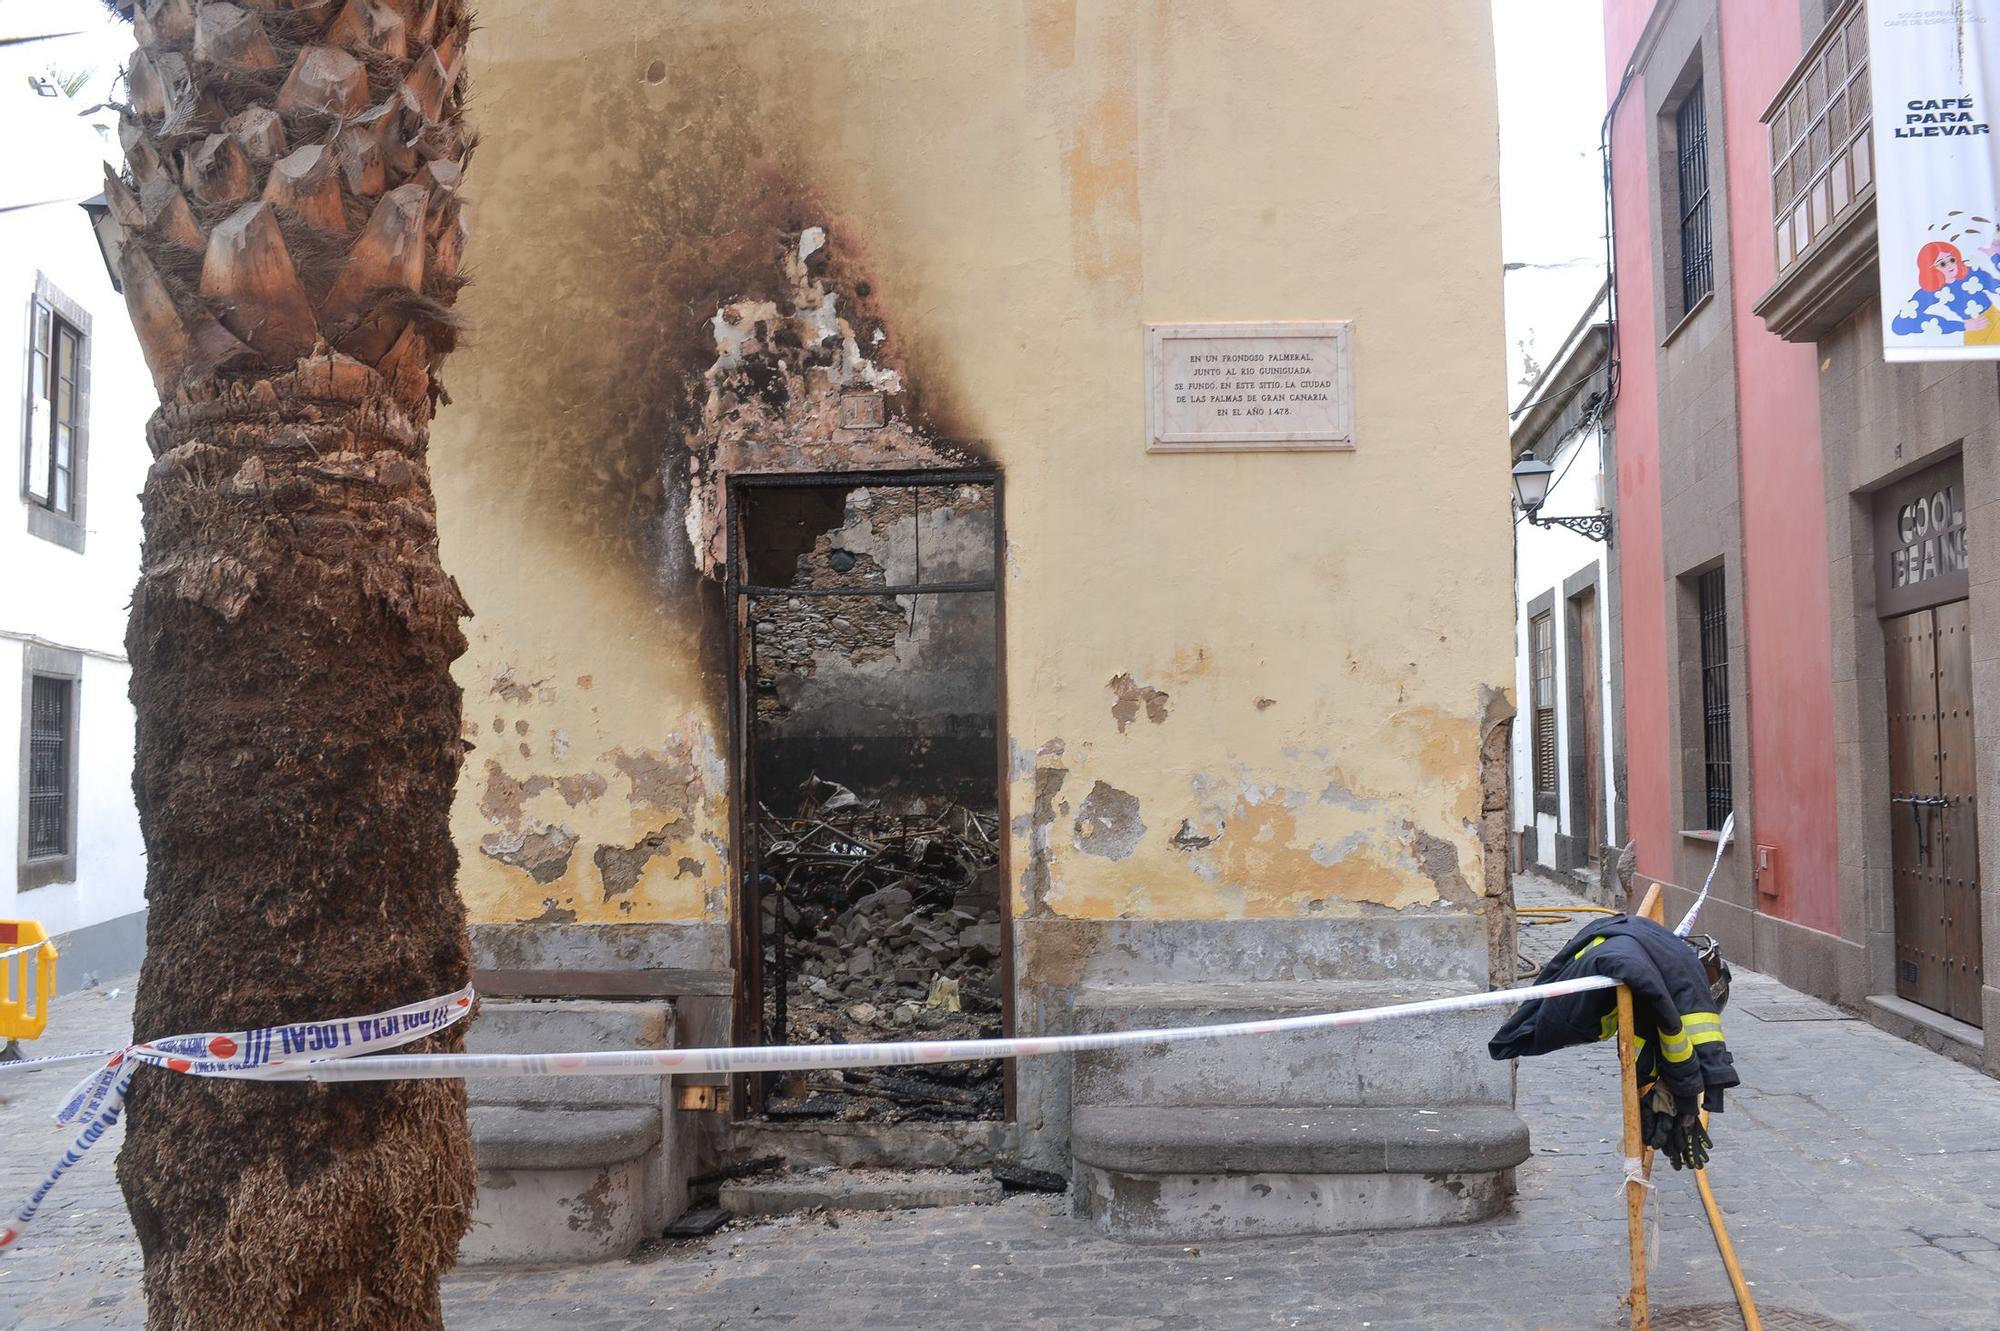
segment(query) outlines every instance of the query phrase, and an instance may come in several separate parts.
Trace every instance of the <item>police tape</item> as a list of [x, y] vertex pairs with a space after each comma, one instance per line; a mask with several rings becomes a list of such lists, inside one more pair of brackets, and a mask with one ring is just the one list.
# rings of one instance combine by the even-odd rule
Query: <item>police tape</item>
[[620, 1050], [540, 1054], [430, 1054], [343, 1058], [332, 1062], [276, 1063], [248, 1074], [271, 1080], [355, 1081], [493, 1076], [612, 1076], [777, 1071], [924, 1064], [1082, 1052], [1119, 1047], [1274, 1034], [1363, 1025], [1397, 1018], [1516, 1005], [1538, 998], [1616, 987], [1616, 981], [1600, 975], [1508, 990], [1487, 991], [1369, 1008], [1222, 1024], [1071, 1035], [935, 1041], [796, 1046], [763, 1046], [676, 1050]]
[[330, 1021], [174, 1036], [134, 1044], [107, 1054], [59, 1055], [0, 1065], [0, 1072], [35, 1070], [57, 1064], [102, 1058], [102, 1065], [76, 1085], [53, 1116], [59, 1127], [82, 1122], [78, 1135], [0, 1233], [0, 1251], [12, 1245], [34, 1219], [54, 1187], [118, 1121], [136, 1069], [148, 1065], [190, 1075], [228, 1077], [256, 1076], [257, 1070], [298, 1057], [334, 1059], [379, 1053], [449, 1027], [469, 1013], [474, 995], [470, 985], [458, 992], [373, 1014]]
[[[1350, 1010], [1210, 1025], [1039, 1037], [804, 1046], [760, 1046], [685, 1050], [637, 1049], [539, 1054], [380, 1054], [384, 1050], [445, 1028], [466, 1014], [473, 998], [471, 989], [367, 1017], [155, 1040], [121, 1049], [72, 1092], [56, 1116], [58, 1124], [84, 1120], [81, 1134], [16, 1215], [14, 1227], [0, 1230], [0, 1250], [10, 1245], [33, 1218], [52, 1188], [115, 1123], [136, 1068], [149, 1065], [188, 1075], [272, 1081], [345, 1082], [497, 1076], [632, 1076], [890, 1066], [1022, 1057], [1359, 1026], [1408, 1017], [1514, 1006], [1533, 1000], [1617, 987], [1607, 976], [1587, 976], [1548, 983]], [[37, 1061], [43, 1066], [93, 1055], [60, 1055]], [[34, 1063], [0, 1064], [0, 1073], [33, 1067]]]

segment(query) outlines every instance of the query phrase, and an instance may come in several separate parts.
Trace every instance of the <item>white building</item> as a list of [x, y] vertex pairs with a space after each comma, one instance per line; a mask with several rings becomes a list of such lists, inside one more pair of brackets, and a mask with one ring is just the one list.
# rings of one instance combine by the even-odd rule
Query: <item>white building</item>
[[1597, 881], [1607, 848], [1622, 845], [1625, 836], [1622, 742], [1616, 675], [1619, 667], [1616, 536], [1601, 541], [1548, 520], [1609, 513], [1615, 494], [1615, 467], [1605, 400], [1608, 309], [1603, 288], [1517, 407], [1510, 444], [1516, 457], [1528, 449], [1554, 468], [1550, 488], [1533, 524], [1516, 508], [1517, 672], [1513, 764], [1515, 822], [1520, 865]]
[[0, 399], [12, 414], [0, 437], [9, 502], [0, 516], [0, 752], [0, 840], [10, 871], [0, 871], [0, 919], [36, 920], [58, 940], [61, 990], [136, 971], [144, 943], [144, 857], [132, 789], [134, 728], [124, 636], [126, 609], [137, 575], [140, 532], [139, 492], [149, 461], [142, 428], [156, 401], [150, 378], [82, 203], [102, 192], [102, 164], [114, 149], [108, 112], [81, 115], [83, 108], [31, 75], [32, 56], [11, 53], [0, 73], [0, 238]]

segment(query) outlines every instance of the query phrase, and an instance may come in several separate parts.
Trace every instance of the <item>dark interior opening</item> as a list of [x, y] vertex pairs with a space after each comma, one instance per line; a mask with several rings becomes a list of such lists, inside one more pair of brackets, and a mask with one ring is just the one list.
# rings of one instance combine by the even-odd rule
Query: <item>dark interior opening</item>
[[[762, 1042], [795, 1044], [994, 1037], [1003, 1030], [1005, 925], [1000, 885], [998, 487], [992, 477], [796, 478], [744, 487], [736, 501], [744, 840], [756, 963], [754, 1029]], [[992, 1063], [771, 1075], [756, 1089], [762, 1112], [775, 1118], [883, 1121], [1001, 1118], [1004, 1105], [1004, 1070]]]

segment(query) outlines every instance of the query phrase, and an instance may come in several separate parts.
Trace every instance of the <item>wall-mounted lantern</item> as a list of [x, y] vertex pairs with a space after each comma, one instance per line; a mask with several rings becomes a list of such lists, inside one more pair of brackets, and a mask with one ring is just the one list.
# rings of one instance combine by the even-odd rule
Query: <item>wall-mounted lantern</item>
[[1562, 526], [1592, 540], [1610, 542], [1612, 530], [1612, 515], [1609, 511], [1579, 516], [1541, 517], [1539, 511], [1545, 501], [1553, 479], [1553, 465], [1537, 456], [1531, 448], [1520, 454], [1512, 470], [1515, 498], [1525, 518], [1533, 525], [1545, 527]]

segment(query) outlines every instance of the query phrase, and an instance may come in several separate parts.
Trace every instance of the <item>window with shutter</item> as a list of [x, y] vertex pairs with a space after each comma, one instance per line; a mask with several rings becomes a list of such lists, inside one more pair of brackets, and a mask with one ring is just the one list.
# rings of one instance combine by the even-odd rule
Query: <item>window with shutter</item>
[[1534, 788], [1537, 794], [1552, 795], [1556, 792], [1557, 772], [1554, 645], [1552, 614], [1545, 613], [1533, 617], [1530, 622], [1531, 682], [1533, 717], [1533, 744]]
[[83, 482], [88, 423], [90, 315], [40, 276], [29, 306], [28, 350], [25, 381], [22, 493], [29, 503], [30, 532], [80, 550], [83, 538]]

